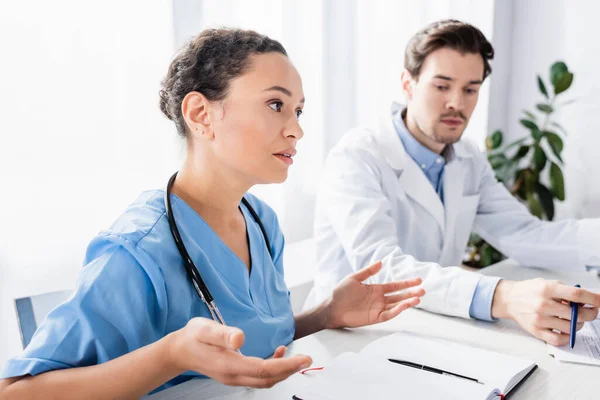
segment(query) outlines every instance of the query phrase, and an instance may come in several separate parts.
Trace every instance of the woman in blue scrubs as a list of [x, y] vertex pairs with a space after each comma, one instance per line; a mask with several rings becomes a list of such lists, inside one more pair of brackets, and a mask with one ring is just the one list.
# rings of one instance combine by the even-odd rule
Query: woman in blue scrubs
[[[160, 109], [174, 123], [187, 144], [186, 159], [173, 184], [170, 197], [173, 215], [185, 247], [212, 295], [227, 326], [215, 322], [193, 287], [170, 229], [162, 189], [143, 193], [108, 229], [98, 234], [90, 243], [74, 296], [50, 313], [22, 354], [6, 363], [0, 383], [0, 398], [135, 398], [202, 375], [230, 385], [269, 387], [312, 363], [310, 357], [302, 355], [284, 358], [285, 345], [296, 339], [326, 328], [357, 327], [384, 321], [417, 304], [424, 291], [417, 288], [419, 279], [372, 286], [360, 283], [379, 271], [380, 263], [365, 268], [341, 282], [331, 298], [314, 309], [294, 316], [284, 278], [283, 258], [284, 238], [274, 211], [262, 201], [247, 192], [255, 184], [284, 182], [294, 159], [296, 144], [304, 135], [298, 121], [305, 102], [301, 79], [279, 42], [251, 31], [221, 29], [204, 31], [185, 46], [172, 62], [160, 93]], [[253, 208], [264, 227], [264, 234], [252, 212]]]

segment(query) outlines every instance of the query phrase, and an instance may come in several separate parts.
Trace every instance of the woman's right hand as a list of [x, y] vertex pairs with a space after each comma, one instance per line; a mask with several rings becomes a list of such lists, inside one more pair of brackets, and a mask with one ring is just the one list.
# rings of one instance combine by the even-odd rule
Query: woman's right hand
[[298, 355], [287, 358], [282, 358], [287, 347], [281, 346], [276, 349], [272, 358], [267, 360], [242, 355], [237, 350], [241, 348], [244, 342], [244, 334], [239, 328], [224, 326], [212, 320], [198, 317], [190, 320], [185, 327], [169, 335], [171, 342], [169, 348], [169, 356], [171, 364], [181, 372], [192, 370], [228, 385], [262, 388], [269, 388], [293, 374], [311, 365], [313, 359], [304, 355]]

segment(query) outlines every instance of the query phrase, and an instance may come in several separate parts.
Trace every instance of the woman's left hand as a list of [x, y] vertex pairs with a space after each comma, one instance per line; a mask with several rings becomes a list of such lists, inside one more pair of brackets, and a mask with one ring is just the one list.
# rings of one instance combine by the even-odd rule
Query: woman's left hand
[[[334, 290], [328, 306], [328, 317], [327, 328], [358, 327], [384, 322], [395, 317], [408, 308], [416, 306], [425, 293], [424, 288], [413, 288], [422, 282], [421, 278], [416, 278], [382, 284], [363, 284], [362, 282], [379, 272], [382, 266], [381, 261], [374, 264], [346, 277]], [[402, 290], [400, 294], [389, 294]], [[410, 288], [415, 289], [405, 290]]]

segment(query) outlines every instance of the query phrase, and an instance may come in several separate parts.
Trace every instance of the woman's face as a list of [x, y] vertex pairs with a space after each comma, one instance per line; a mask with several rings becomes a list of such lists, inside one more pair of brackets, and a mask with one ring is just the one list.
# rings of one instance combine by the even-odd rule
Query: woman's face
[[231, 81], [227, 96], [218, 106], [212, 107], [211, 124], [214, 135], [211, 145], [214, 156], [222, 166], [242, 177], [251, 184], [280, 183], [286, 180], [289, 168], [292, 164], [297, 142], [304, 136], [298, 121], [304, 105], [304, 97], [300, 75], [287, 57], [279, 53], [273, 52], [251, 56], [251, 65], [246, 73]]

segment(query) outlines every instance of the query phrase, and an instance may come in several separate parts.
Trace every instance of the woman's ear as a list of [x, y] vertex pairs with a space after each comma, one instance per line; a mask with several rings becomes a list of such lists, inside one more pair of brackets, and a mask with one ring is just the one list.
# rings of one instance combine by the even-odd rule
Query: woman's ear
[[189, 132], [191, 138], [212, 134], [212, 126], [209, 113], [211, 105], [208, 99], [203, 94], [194, 91], [187, 94], [182, 101], [181, 110]]
[[413, 92], [413, 80], [411, 75], [409, 71], [405, 69], [404, 69], [401, 74], [401, 86], [403, 91], [407, 97], [408, 100], [412, 100]]

